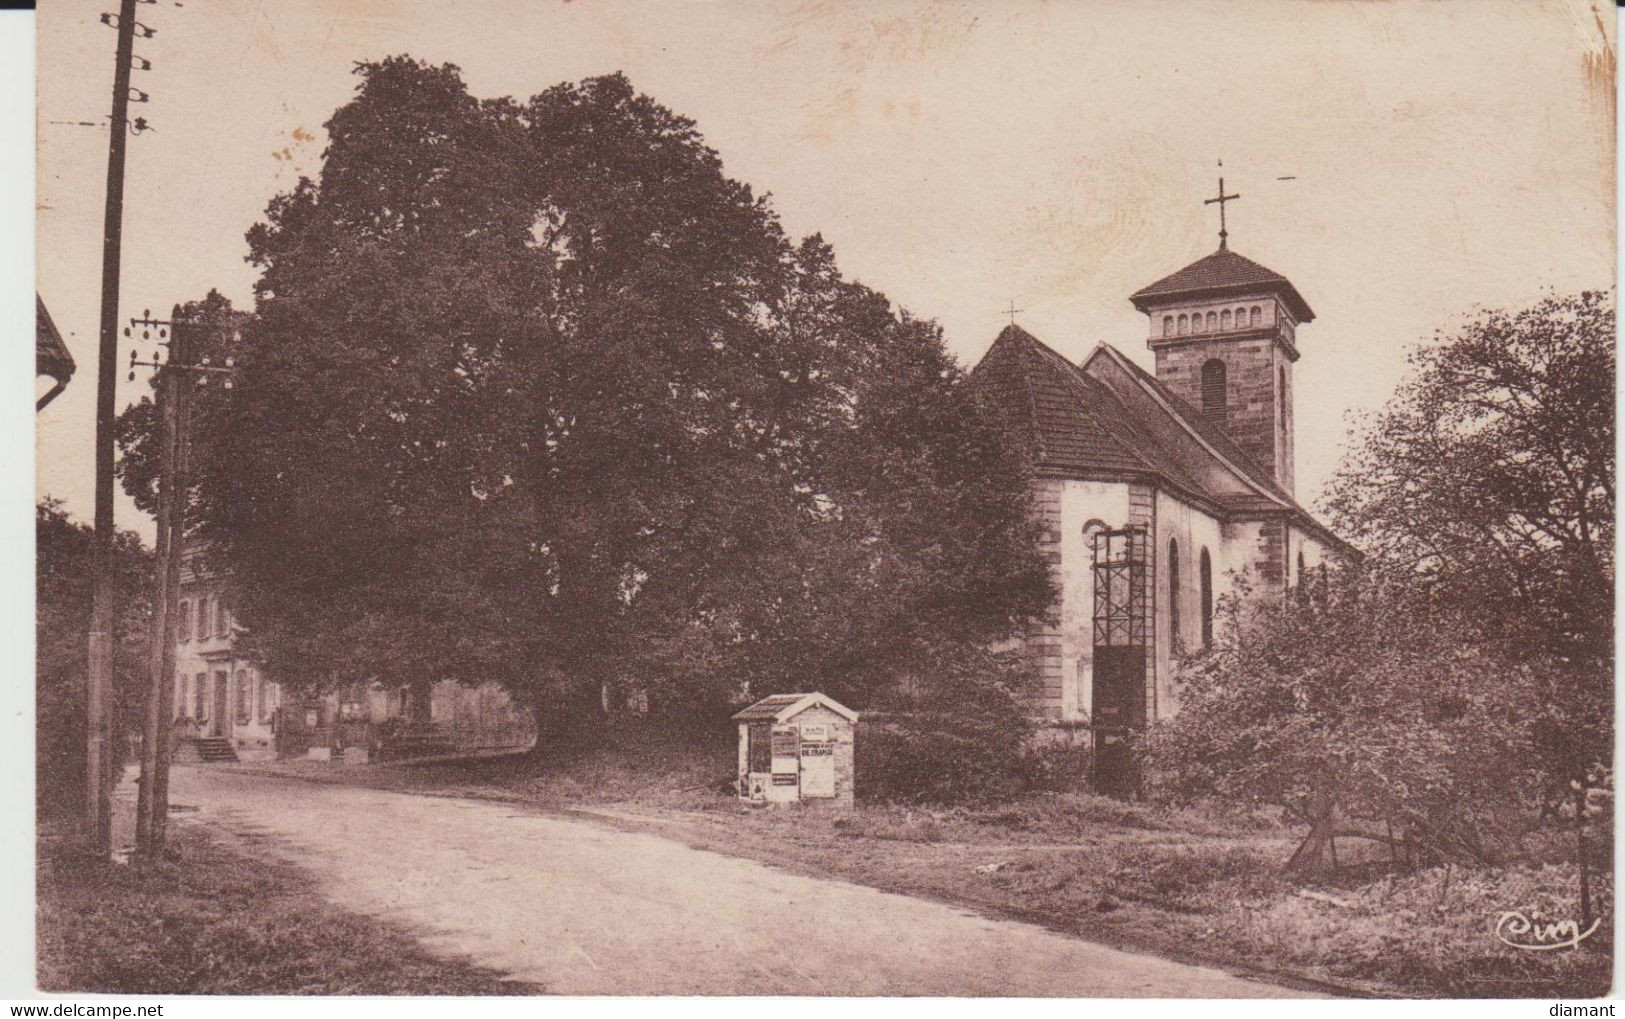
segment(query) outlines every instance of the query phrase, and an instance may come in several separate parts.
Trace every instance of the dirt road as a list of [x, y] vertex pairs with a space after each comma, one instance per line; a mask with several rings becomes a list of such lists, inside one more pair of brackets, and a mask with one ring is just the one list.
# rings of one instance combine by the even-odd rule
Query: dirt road
[[1017, 922], [990, 919], [949, 906], [840, 882], [788, 874], [762, 864], [694, 849], [660, 838], [490, 802], [288, 781], [201, 767], [177, 767], [173, 775], [172, 802], [199, 808], [176, 817], [266, 839], [266, 845], [317, 874], [333, 899], [343, 906], [403, 923], [421, 932], [428, 947], [466, 956], [562, 994], [977, 995], [1131, 997], [1302, 997], [1299, 993], [1211, 969], [1116, 950]]

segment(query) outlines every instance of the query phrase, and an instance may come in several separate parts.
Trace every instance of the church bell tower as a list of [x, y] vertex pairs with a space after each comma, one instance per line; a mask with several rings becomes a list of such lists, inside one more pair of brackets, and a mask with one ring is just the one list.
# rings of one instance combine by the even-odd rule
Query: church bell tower
[[1197, 411], [1204, 422], [1223, 430], [1259, 466], [1266, 469], [1289, 495], [1294, 488], [1293, 401], [1293, 365], [1299, 358], [1295, 329], [1314, 320], [1314, 312], [1288, 279], [1230, 250], [1223, 205], [1239, 196], [1226, 194], [1220, 177], [1218, 197], [1207, 201], [1220, 206], [1221, 224], [1219, 250], [1136, 292], [1129, 300], [1150, 319], [1149, 346], [1154, 353], [1157, 380]]

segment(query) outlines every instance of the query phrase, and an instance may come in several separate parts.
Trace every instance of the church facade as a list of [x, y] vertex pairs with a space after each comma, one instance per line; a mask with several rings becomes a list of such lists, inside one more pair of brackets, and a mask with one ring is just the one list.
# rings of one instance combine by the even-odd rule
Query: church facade
[[1151, 720], [1169, 717], [1179, 707], [1174, 675], [1181, 661], [1212, 643], [1220, 600], [1241, 590], [1261, 604], [1283, 601], [1303, 577], [1351, 550], [1294, 499], [1293, 367], [1299, 358], [1297, 330], [1315, 320], [1312, 309], [1287, 278], [1229, 250], [1222, 237], [1219, 250], [1136, 292], [1129, 299], [1146, 317], [1156, 371], [1150, 374], [1105, 342], [1075, 364], [1014, 323], [1001, 332], [972, 374], [1028, 446], [1035, 468], [1035, 505], [1044, 525], [1042, 539], [1060, 596], [1047, 617], [1031, 627], [1020, 643], [1031, 663], [1031, 709], [1049, 724], [1092, 731], [1098, 780], [1105, 786], [1130, 780], [1125, 737]]

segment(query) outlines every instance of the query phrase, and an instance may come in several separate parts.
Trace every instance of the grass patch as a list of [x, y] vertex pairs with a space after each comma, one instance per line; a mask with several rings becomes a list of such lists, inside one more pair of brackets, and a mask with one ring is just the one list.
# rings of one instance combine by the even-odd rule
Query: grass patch
[[282, 995], [507, 995], [540, 993], [539, 986], [504, 980], [499, 972], [429, 954], [406, 929], [336, 908], [316, 891], [313, 880], [291, 866], [250, 855], [195, 826], [171, 823], [171, 858], [150, 865], [86, 862], [63, 837], [42, 830], [37, 915], [37, 978], [42, 991], [135, 994]]

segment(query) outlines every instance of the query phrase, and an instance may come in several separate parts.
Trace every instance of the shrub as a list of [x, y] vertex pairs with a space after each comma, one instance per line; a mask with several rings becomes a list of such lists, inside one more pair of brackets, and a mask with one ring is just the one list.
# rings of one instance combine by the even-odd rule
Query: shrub
[[865, 799], [906, 803], [953, 803], [1010, 795], [1026, 787], [1031, 763], [1028, 753], [1034, 732], [1013, 690], [1017, 665], [1010, 660], [988, 655], [945, 664], [923, 695], [901, 702], [901, 709], [865, 711], [856, 747], [857, 791]]

